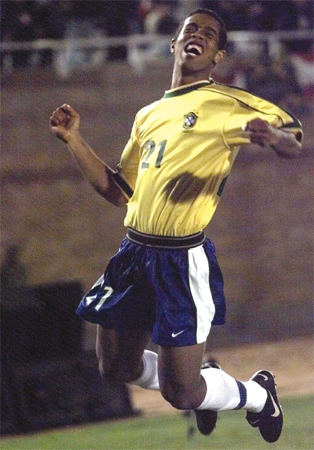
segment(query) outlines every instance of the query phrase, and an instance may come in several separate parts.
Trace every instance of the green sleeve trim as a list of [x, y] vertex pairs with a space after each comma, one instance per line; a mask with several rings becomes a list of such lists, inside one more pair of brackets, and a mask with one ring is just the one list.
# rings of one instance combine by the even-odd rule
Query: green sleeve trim
[[[254, 97], [263, 101], [273, 106], [282, 111], [289, 116], [293, 121], [289, 123], [284, 123], [282, 118], [279, 113], [273, 112], [266, 112], [259, 109], [251, 105], [245, 101], [245, 99], [238, 98], [236, 95], [232, 95], [232, 93], [224, 92], [219, 90], [215, 91], [223, 95], [230, 97], [249, 108], [262, 114], [269, 115], [274, 115], [278, 117], [282, 123], [282, 128], [299, 128], [302, 136], [302, 131], [303, 127], [301, 121], [292, 114], [280, 106], [275, 105], [270, 101], [263, 98], [257, 96], [242, 88], [237, 87], [233, 86], [220, 84], [215, 82], [214, 84], [219, 88], [219, 86], [223, 88], [227, 88], [239, 91]], [[212, 89], [215, 90], [215, 86], [212, 86]]]

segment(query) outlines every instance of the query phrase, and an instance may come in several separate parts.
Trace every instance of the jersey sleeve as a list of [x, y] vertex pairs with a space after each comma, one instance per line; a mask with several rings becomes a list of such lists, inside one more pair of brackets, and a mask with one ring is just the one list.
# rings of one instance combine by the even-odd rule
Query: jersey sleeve
[[233, 106], [228, 117], [225, 122], [224, 127], [224, 137], [227, 145], [231, 147], [235, 146], [239, 146], [250, 143], [249, 135], [245, 130], [246, 123], [253, 119], [259, 118], [268, 122], [276, 128], [294, 133], [298, 141], [301, 142], [303, 137], [302, 126], [299, 120], [289, 113], [277, 106], [267, 101], [254, 96], [244, 91], [242, 94], [241, 90], [239, 94], [233, 97]]
[[119, 174], [128, 185], [133, 192], [138, 174], [138, 169], [140, 157], [140, 147], [138, 138], [137, 133], [137, 120], [135, 119], [132, 129], [131, 135], [122, 153], [120, 161], [117, 168]]

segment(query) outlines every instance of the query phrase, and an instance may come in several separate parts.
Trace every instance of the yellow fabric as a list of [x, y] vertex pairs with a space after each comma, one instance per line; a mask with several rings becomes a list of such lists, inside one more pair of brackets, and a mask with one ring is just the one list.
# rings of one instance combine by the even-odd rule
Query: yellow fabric
[[168, 91], [162, 99], [140, 110], [136, 116], [130, 139], [123, 152], [118, 169], [134, 192], [128, 203], [125, 225], [144, 233], [169, 236], [183, 236], [195, 233], [205, 228], [212, 218], [220, 198], [219, 188], [224, 179], [228, 176], [240, 147], [249, 143], [248, 134], [242, 129], [250, 119], [259, 117], [277, 127], [288, 127], [292, 132], [301, 133], [301, 125], [296, 119], [278, 107], [245, 91], [211, 82], [200, 82]]

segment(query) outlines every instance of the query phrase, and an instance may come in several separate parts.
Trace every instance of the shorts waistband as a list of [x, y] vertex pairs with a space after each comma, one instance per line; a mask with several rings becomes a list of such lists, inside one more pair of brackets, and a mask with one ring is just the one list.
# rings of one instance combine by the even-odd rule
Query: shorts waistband
[[167, 236], [153, 235], [142, 233], [128, 227], [127, 234], [127, 238], [132, 242], [140, 245], [144, 245], [149, 247], [162, 248], [176, 248], [181, 249], [188, 248], [192, 248], [202, 244], [205, 240], [204, 230], [194, 234], [182, 237], [173, 237]]

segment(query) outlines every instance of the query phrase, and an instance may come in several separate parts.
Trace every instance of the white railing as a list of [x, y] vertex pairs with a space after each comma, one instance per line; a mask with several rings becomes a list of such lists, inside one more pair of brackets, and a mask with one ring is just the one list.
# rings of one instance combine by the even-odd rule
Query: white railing
[[[106, 49], [110, 47], [126, 46], [126, 48], [149, 45], [155, 43], [170, 43], [172, 36], [149, 35], [141, 34], [130, 35], [132, 36], [118, 37], [109, 37], [103, 36], [87, 38], [82, 38], [60, 39], [56, 40], [50, 39], [40, 39], [30, 42], [0, 42], [0, 52], [6, 52], [30, 50], [38, 51], [48, 49], [56, 51], [61, 51], [67, 49], [69, 45], [78, 49]], [[282, 31], [266, 32], [244, 31], [232, 31], [228, 33], [228, 42], [234, 43], [243, 41], [258, 42], [266, 42], [271, 47], [274, 43], [277, 47], [277, 42], [287, 41], [308, 39], [313, 41], [314, 35], [312, 30], [298, 30], [294, 31]]]
[[[30, 51], [33, 55], [33, 64], [36, 64], [36, 57], [42, 50], [51, 50], [54, 54], [54, 69], [59, 77], [67, 78], [75, 67], [87, 68], [99, 66], [105, 62], [108, 48], [126, 46], [127, 60], [134, 71], [142, 72], [151, 61], [168, 61], [170, 54], [170, 44], [172, 36], [148, 35], [139, 34], [122, 37], [109, 37], [98, 34], [90, 38], [48, 39], [40, 39], [30, 42], [0, 42], [0, 50], [3, 55], [3, 65], [4, 71], [12, 72], [12, 55], [17, 51]], [[230, 50], [242, 56], [249, 58], [255, 57], [262, 51], [264, 55], [273, 58], [279, 58], [283, 51], [283, 42], [288, 41], [314, 40], [313, 30], [297, 30], [293, 31], [259, 32], [251, 31], [232, 31], [228, 33], [228, 41], [231, 45]], [[94, 53], [88, 57], [88, 61], [84, 60], [86, 52]]]

